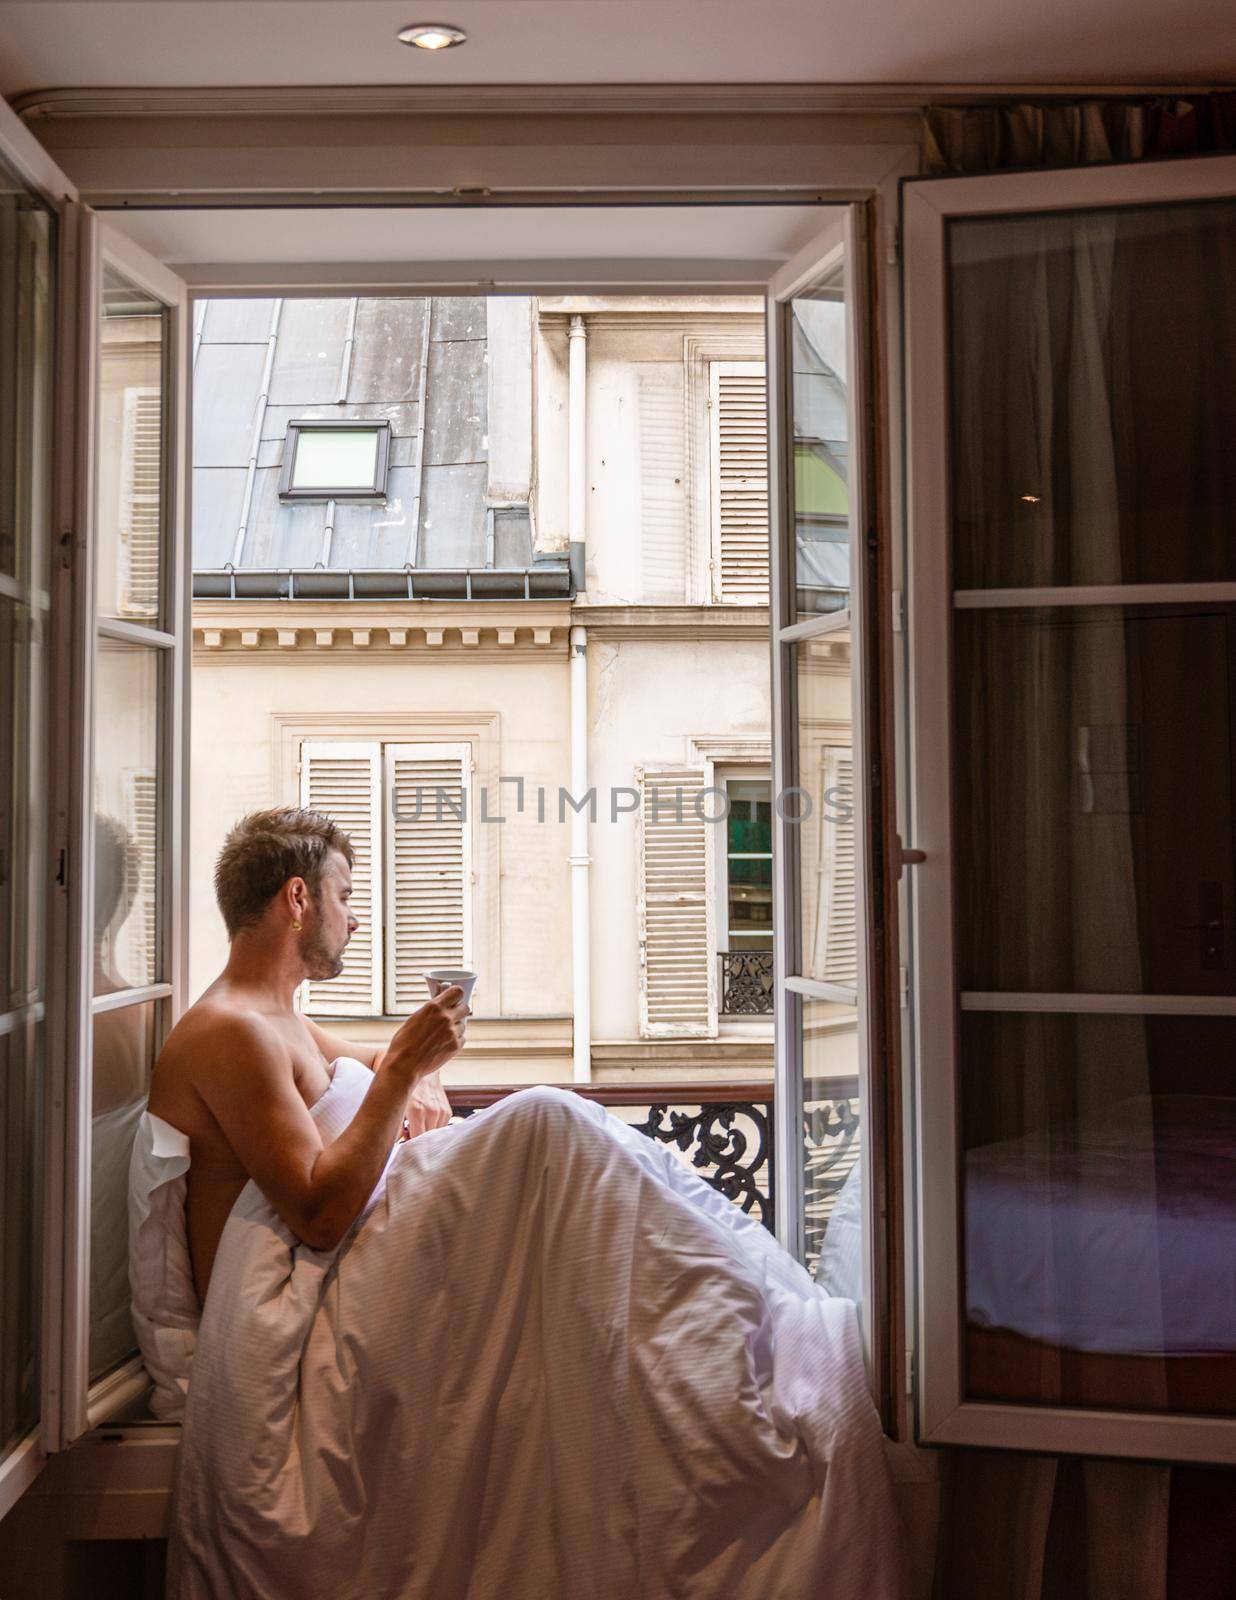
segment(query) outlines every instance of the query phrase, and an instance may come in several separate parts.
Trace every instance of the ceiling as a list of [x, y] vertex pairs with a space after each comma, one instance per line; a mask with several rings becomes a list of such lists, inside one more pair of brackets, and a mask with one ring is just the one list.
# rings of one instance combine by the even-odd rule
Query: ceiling
[[[1236, 78], [1236, 37], [1231, 0], [944, 0], [928, 6], [917, 0], [733, 0], [36, 0], [0, 0], [0, 92], [8, 97], [35, 89], [74, 87], [691, 83], [1135, 84], [1215, 82]], [[394, 40], [398, 27], [424, 20], [450, 21], [469, 30], [467, 45], [437, 55], [408, 49]]]

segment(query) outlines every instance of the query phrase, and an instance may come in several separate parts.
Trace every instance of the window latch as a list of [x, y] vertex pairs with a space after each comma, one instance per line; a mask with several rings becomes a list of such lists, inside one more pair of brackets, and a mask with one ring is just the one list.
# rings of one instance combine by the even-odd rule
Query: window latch
[[894, 834], [892, 853], [895, 880], [900, 881], [906, 867], [923, 864], [927, 859], [927, 853], [921, 849], [905, 847], [899, 834]]

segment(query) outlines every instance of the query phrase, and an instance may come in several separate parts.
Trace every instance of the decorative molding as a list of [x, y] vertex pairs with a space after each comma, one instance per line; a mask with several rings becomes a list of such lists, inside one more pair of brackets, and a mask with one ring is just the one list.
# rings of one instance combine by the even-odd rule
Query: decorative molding
[[328, 650], [334, 656], [396, 661], [420, 653], [465, 650], [472, 656], [501, 655], [504, 660], [566, 658], [571, 617], [569, 602], [476, 602], [454, 606], [444, 602], [399, 602], [387, 605], [345, 601], [333, 602], [228, 601], [195, 601], [192, 619], [195, 658], [200, 664], [235, 654], [284, 655]]
[[707, 762], [723, 765], [730, 762], [749, 765], [756, 764], [771, 766], [771, 736], [744, 736], [723, 735], [691, 737], [688, 742], [689, 758], [690, 763]]
[[767, 645], [769, 634], [768, 607], [729, 605], [635, 605], [625, 606], [577, 604], [572, 608], [571, 621], [587, 627], [591, 639], [618, 641], [644, 639], [660, 641], [678, 640], [730, 642], [747, 639], [758, 640]]

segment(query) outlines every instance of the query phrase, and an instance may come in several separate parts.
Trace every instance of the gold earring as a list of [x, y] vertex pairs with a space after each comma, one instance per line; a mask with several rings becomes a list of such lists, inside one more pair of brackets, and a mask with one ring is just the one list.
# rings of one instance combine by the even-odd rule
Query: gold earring
[[299, 920], [294, 920], [291, 925], [293, 931], [301, 931], [302, 925]]

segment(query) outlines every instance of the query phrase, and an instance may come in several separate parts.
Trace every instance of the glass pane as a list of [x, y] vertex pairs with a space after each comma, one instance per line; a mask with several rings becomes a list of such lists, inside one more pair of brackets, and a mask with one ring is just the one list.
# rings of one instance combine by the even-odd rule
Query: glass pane
[[146, 1102], [155, 1053], [158, 1001], [151, 1001], [101, 1012], [93, 1018], [93, 1083], [92, 1096], [89, 1374], [92, 1382], [133, 1352], [136, 1343], [131, 1323], [128, 1272], [128, 1169], [133, 1139]]
[[377, 430], [357, 429], [301, 429], [298, 434], [290, 486], [295, 490], [328, 489], [350, 489], [360, 492], [373, 492], [376, 480], [379, 435]]
[[1236, 579], [1236, 543], [1231, 536], [1231, 509], [1236, 500], [1236, 386], [1236, 202], [1215, 202], [958, 220], [949, 229], [952, 348], [952, 492], [956, 583], [962, 588]]
[[728, 813], [726, 824], [727, 872], [726, 883], [727, 949], [732, 950], [771, 950], [773, 935], [772, 912], [772, 802], [770, 781], [735, 780], [727, 783]]
[[840, 270], [830, 273], [820, 286], [793, 300], [789, 307], [792, 370], [792, 419], [794, 444], [793, 503], [796, 549], [796, 611], [799, 618], [846, 608], [850, 584], [848, 463], [849, 441], [847, 382], [847, 312]]
[[860, 1095], [857, 1009], [850, 1006], [806, 998], [801, 1001], [802, 1053], [804, 1081], [804, 1233], [806, 1264], [818, 1281], [836, 1295], [859, 1302], [863, 1299], [864, 1217], [860, 1155]]
[[1236, 843], [1233, 836], [1233, 610], [1232, 606], [1039, 609], [956, 614], [957, 938], [962, 989], [972, 990], [1229, 995], [1236, 993]]
[[161, 830], [158, 771], [160, 650], [100, 637], [96, 657], [95, 792], [95, 996], [159, 981], [163, 975], [159, 951]]
[[961, 1029], [966, 1391], [972, 1399], [1236, 1415], [1236, 1098], [1231, 1064], [1236, 1057], [1236, 1017], [964, 1014]]
[[98, 614], [155, 625], [159, 623], [164, 516], [164, 358], [166, 307], [108, 268], [104, 273], [99, 383], [98, 542]]
[[37, 1424], [39, 1412], [40, 1220], [44, 1027], [46, 842], [48, 780], [46, 655], [52, 442], [52, 334], [54, 218], [0, 165], [0, 1281], [0, 1459]]
[[801, 916], [801, 975], [853, 989], [857, 981], [856, 873], [852, 749], [852, 698], [849, 630], [842, 630], [800, 641], [795, 647], [797, 686], [798, 784], [803, 792], [796, 806], [786, 801], [786, 815], [801, 815], [797, 830]]

